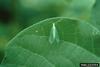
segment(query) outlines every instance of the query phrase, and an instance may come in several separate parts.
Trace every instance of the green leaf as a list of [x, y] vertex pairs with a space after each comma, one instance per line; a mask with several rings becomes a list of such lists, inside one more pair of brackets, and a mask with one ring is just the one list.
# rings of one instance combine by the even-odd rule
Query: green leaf
[[5, 57], [3, 61], [2, 60], [2, 64], [12, 64], [23, 65], [27, 67], [79, 67], [79, 64], [82, 63], [96, 63], [100, 62], [100, 58], [95, 55], [98, 55], [97, 51], [95, 49], [96, 46], [94, 45], [96, 44], [94, 40], [96, 35], [99, 35], [100, 33], [100, 31], [96, 28], [90, 24], [86, 22], [78, 20], [65, 18], [51, 18], [53, 19], [48, 19], [40, 22], [29, 27], [20, 33], [14, 38], [10, 41], [8, 45], [5, 53]]
[[92, 19], [91, 19], [93, 23], [93, 25], [94, 25], [100, 29], [100, 18], [99, 20], [100, 14], [100, 0], [96, 0], [96, 2], [93, 9], [92, 10]]
[[[92, 10], [92, 13], [91, 24], [98, 28], [100, 31], [100, 0], [96, 0], [96, 2]], [[96, 35], [95, 40], [95, 47], [96, 45], [95, 50], [98, 52], [96, 52], [100, 57], [100, 50], [99, 52], [100, 48], [99, 46], [100, 44], [100, 40], [99, 42], [100, 38], [100, 35]]]
[[[11, 47], [11, 48], [6, 51], [8, 51], [7, 54], [6, 61], [3, 62], [6, 63], [19, 65], [23, 65], [27, 67], [40, 67], [38, 66], [45, 67], [54, 67], [53, 64], [52, 64], [47, 60], [43, 57], [39, 55], [28, 50], [21, 47], [13, 46], [15, 47]], [[12, 59], [12, 60], [11, 61], [11, 59]]]
[[96, 0], [81, 0], [81, 3], [80, 0], [72, 0], [70, 4], [69, 3], [68, 8], [63, 11], [61, 16], [70, 17], [71, 18], [75, 18], [83, 20], [85, 20], [89, 21], [91, 17], [92, 11], [92, 9], [94, 5]]
[[[16, 4], [17, 7], [16, 8], [17, 12], [16, 10], [17, 20], [19, 20], [22, 24], [22, 21], [24, 25], [26, 21], [26, 24], [27, 22], [26, 26], [35, 23], [44, 19], [55, 17], [62, 17], [60, 16], [64, 17], [75, 18], [85, 20], [89, 20], [91, 16], [91, 10], [95, 2], [95, 0], [81, 0], [81, 3], [80, 0], [17, 0], [16, 2], [17, 6]], [[32, 22], [29, 22], [30, 21]]]
[[24, 66], [12, 64], [8, 64], [2, 65], [1, 63], [0, 67], [26, 67]]

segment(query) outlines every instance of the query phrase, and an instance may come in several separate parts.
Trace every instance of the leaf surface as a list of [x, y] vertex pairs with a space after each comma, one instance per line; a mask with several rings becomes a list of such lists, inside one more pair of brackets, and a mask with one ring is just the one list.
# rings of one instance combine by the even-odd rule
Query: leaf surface
[[40, 22], [29, 27], [20, 33], [14, 38], [10, 41], [6, 50], [5, 54], [5, 58], [2, 63], [3, 64], [7, 64], [5, 63], [12, 64], [23, 65], [29, 67], [68, 67], [79, 67], [79, 64], [82, 63], [93, 63], [100, 62], [100, 58], [96, 56], [99, 55], [95, 52], [97, 52], [94, 47], [96, 43], [95, 42], [95, 36], [100, 34], [100, 31], [95, 27], [88, 23], [87, 22], [73, 19], [63, 18], [52, 18]]

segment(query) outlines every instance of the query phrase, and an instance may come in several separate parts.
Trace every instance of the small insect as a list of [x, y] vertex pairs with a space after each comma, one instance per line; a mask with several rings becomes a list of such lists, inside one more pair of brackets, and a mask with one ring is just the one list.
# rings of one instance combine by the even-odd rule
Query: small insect
[[49, 40], [50, 43], [52, 44], [56, 42], [57, 43], [59, 43], [60, 39], [59, 41], [59, 37], [57, 29], [55, 25], [55, 23], [53, 23], [52, 26], [50, 33]]

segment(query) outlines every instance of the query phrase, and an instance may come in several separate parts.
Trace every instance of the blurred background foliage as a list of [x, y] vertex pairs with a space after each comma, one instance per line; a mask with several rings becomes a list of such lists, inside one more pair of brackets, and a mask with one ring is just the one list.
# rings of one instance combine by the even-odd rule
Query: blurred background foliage
[[8, 43], [8, 41], [12, 39], [16, 34], [25, 28], [39, 21], [43, 20], [47, 18], [58, 17], [65, 17], [78, 19], [88, 21], [90, 21], [99, 28], [100, 23], [98, 22], [100, 22], [99, 18], [100, 14], [99, 11], [100, 13], [100, 1], [98, 0], [0, 0], [0, 60], [2, 59], [3, 55], [3, 51], [5, 47], [6, 43]]

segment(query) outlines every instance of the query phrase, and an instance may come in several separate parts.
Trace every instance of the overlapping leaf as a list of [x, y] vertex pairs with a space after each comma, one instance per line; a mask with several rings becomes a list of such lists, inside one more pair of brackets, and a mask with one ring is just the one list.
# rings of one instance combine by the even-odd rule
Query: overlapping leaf
[[[95, 37], [100, 34], [100, 31], [95, 27], [88, 23], [84, 21], [77, 20], [65, 18], [51, 18], [53, 19], [48, 19], [40, 22], [36, 24], [31, 26], [20, 33], [13, 39], [9, 43], [6, 50], [5, 54], [5, 58], [2, 63], [3, 64], [10, 64], [23, 65], [27, 67], [79, 67], [79, 64], [82, 63], [91, 63], [100, 62], [100, 58], [95, 55], [99, 55], [95, 49], [100, 47], [96, 47], [95, 44], [98, 44], [95, 41]], [[97, 48], [94, 48], [95, 47]]]
[[[17, 2], [16, 0], [17, 6], [16, 8], [17, 12], [16, 10], [17, 15], [15, 15], [19, 17], [17, 17], [18, 19], [16, 20], [20, 20], [22, 24], [22, 22], [25, 22], [23, 23], [28, 22], [26, 25], [29, 25], [37, 22], [47, 18], [58, 17], [62, 16], [64, 17], [75, 18], [83, 20], [89, 20], [91, 16], [91, 10], [95, 2], [95, 0], [80, 0], [82, 1], [78, 0], [18, 0]], [[27, 21], [31, 21], [31, 23], [30, 23]]]
[[65, 9], [61, 16], [70, 17], [71, 18], [75, 18], [83, 20], [88, 20], [89, 21], [91, 16], [91, 12], [96, 0], [80, 0], [82, 1], [78, 0], [72, 0], [70, 4], [69, 4], [67, 9]]
[[100, 29], [100, 18], [99, 20], [100, 14], [100, 0], [96, 0], [96, 2], [92, 10], [92, 19], [90, 20], [92, 20], [94, 25]]
[[0, 67], [25, 67], [27, 66], [23, 66], [14, 64], [6, 64], [4, 65], [0, 65]]

